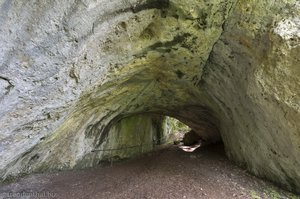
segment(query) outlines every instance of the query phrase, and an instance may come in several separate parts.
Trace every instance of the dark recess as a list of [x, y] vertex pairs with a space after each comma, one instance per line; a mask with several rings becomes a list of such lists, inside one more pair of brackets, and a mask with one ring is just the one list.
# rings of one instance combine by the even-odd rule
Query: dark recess
[[137, 5], [132, 7], [133, 14], [134, 13], [135, 13], [139, 12], [143, 10], [152, 9], [164, 9], [169, 7], [169, 0], [146, 0], [146, 3], [144, 4], [137, 4]]

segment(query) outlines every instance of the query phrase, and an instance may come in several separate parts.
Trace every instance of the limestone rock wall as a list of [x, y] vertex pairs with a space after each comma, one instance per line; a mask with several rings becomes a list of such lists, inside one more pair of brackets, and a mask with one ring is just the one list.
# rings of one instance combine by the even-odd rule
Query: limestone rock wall
[[226, 23], [222, 35], [216, 44], [205, 68], [204, 80], [202, 85], [214, 100], [219, 103], [222, 138], [225, 144], [228, 157], [247, 168], [256, 175], [267, 178], [281, 185], [285, 185], [290, 189], [300, 191], [300, 128], [299, 124], [300, 118], [300, 56], [300, 5], [298, 1], [257, 1], [238, 1], [234, 11]]
[[[188, 121], [208, 138], [215, 140], [219, 139], [213, 115], [205, 104], [213, 104], [202, 91], [197, 89], [197, 84], [201, 78], [203, 68], [214, 44], [218, 39], [222, 31], [222, 27], [233, 5], [232, 1], [215, 0], [211, 2], [191, 1], [184, 5], [180, 0], [166, 1], [86, 1], [81, 0], [71, 1], [8, 1], [1, 1], [1, 69], [2, 94], [1, 99], [1, 115], [0, 119], [1, 129], [0, 174], [4, 178], [30, 172], [56, 169], [73, 168], [94, 150], [102, 146], [101, 137], [106, 134], [116, 121], [136, 113], [152, 112], [177, 116]], [[196, 109], [190, 107], [195, 105]]]
[[109, 130], [106, 135], [104, 135], [99, 139], [103, 139], [101, 147], [91, 151], [91, 152], [76, 164], [76, 168], [83, 168], [92, 166], [108, 162], [111, 163], [111, 162], [133, 157], [156, 149], [157, 145], [163, 144], [164, 140], [164, 132], [161, 127], [163, 120], [162, 116], [156, 115], [146, 114], [144, 115], [136, 115], [128, 117], [116, 122]]
[[[0, 0], [0, 159], [0, 175], [2, 179], [24, 173], [93, 166], [99, 162], [104, 156], [93, 155], [93, 151], [107, 148], [115, 143], [120, 129], [127, 125], [126, 118], [138, 114], [155, 114], [172, 116], [184, 122], [205, 139], [215, 143], [222, 137], [229, 157], [259, 176], [265, 177], [299, 192], [300, 185], [299, 86], [299, 3], [295, 0], [284, 1], [240, 0], [214, 0], [210, 1], [198, 0], [126, 0], [122, 1], [94, 0], [39, 1], [29, 0]], [[149, 118], [144, 120], [146, 132], [153, 135], [155, 125], [149, 123]]]

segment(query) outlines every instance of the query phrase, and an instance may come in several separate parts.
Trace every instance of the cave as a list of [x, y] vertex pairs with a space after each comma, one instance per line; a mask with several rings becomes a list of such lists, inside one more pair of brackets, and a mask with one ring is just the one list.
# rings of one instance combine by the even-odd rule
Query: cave
[[[96, 154], [97, 158], [92, 158], [98, 160], [98, 164], [117, 161], [135, 157], [154, 150], [158, 150], [162, 147], [166, 147], [170, 145], [175, 145], [187, 152], [184, 147], [189, 148], [193, 147], [191, 152], [200, 146], [204, 146], [212, 144], [216, 144], [222, 143], [220, 135], [216, 126], [212, 122], [208, 123], [195, 116], [194, 114], [191, 120], [191, 115], [188, 110], [188, 108], [185, 108], [184, 113], [188, 113], [188, 118], [183, 115], [179, 112], [176, 117], [182, 119], [180, 121], [172, 117], [155, 113], [148, 113], [129, 116], [115, 121], [111, 124], [109, 124], [110, 128], [102, 133], [95, 148], [91, 152], [92, 157]], [[181, 121], [186, 121], [189, 125], [189, 126], [182, 122]], [[199, 146], [193, 146], [199, 143]], [[195, 107], [188, 107], [195, 109]], [[86, 161], [84, 158], [82, 162]], [[201, 113], [201, 114], [203, 118], [203, 113]], [[208, 121], [206, 115], [206, 121]], [[92, 127], [89, 129], [92, 131]]]
[[[39, 2], [32, 0], [2, 0], [0, 4], [0, 105], [0, 177], [2, 181], [27, 174], [88, 168], [93, 167], [106, 160], [119, 160], [134, 157], [153, 150], [153, 143], [160, 144], [163, 134], [165, 116], [174, 117], [187, 125], [208, 144], [223, 142], [227, 158], [250, 173], [296, 193], [300, 193], [300, 82], [299, 57], [300, 51], [299, 14], [300, 6], [298, 0], [282, 1], [267, 1], [217, 0], [211, 1], [189, 0], [185, 2], [178, 0], [163, 0], [101, 1], [87, 0]], [[133, 148], [118, 154], [105, 152], [109, 149], [128, 146]], [[142, 140], [143, 146], [134, 151], [134, 146], [142, 146], [135, 139]], [[141, 134], [137, 135], [132, 134], [137, 128]]]

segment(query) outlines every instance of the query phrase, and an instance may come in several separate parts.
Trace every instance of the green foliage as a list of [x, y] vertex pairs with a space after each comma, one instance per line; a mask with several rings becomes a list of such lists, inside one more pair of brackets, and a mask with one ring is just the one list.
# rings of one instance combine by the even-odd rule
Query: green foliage
[[297, 196], [293, 194], [288, 192], [283, 192], [275, 189], [269, 188], [271, 189], [266, 190], [264, 194], [269, 198], [274, 199], [278, 199], [285, 198], [294, 199], [298, 198]]
[[256, 199], [261, 199], [260, 195], [259, 197], [258, 195], [255, 191], [251, 191], [250, 194], [251, 194], [251, 198]]
[[176, 119], [171, 117], [166, 117], [165, 121], [170, 131], [174, 133], [177, 132], [184, 132], [184, 133], [189, 131], [191, 130], [188, 126]]

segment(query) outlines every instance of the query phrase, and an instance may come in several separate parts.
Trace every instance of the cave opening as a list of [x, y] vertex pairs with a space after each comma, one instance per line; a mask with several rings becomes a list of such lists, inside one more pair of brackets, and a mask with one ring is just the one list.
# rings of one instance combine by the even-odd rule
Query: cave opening
[[[154, 151], [157, 151], [163, 148], [170, 147], [180, 148], [183, 152], [193, 152], [198, 148], [204, 146], [222, 143], [217, 124], [217, 120], [208, 120], [214, 118], [210, 112], [202, 107], [185, 107], [183, 111], [179, 109], [174, 115], [173, 113], [167, 114], [150, 113], [136, 114], [128, 116], [113, 122], [110, 127], [98, 149], [92, 151], [98, 154], [98, 164], [109, 162], [110, 163], [126, 159], [131, 159], [143, 154]], [[198, 110], [193, 114], [189, 114], [191, 110]]]
[[183, 151], [188, 152], [193, 152], [198, 148], [204, 145], [205, 145], [205, 140], [193, 130], [188, 126], [175, 118], [173, 118], [165, 115], [163, 133], [164, 134], [168, 137], [167, 141], [168, 143], [172, 143], [182, 149]]

